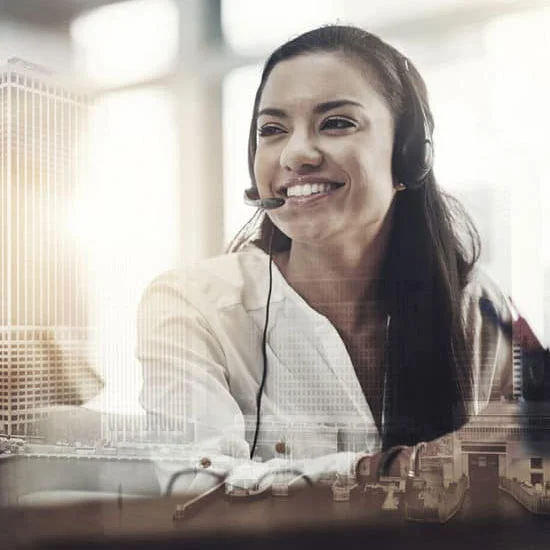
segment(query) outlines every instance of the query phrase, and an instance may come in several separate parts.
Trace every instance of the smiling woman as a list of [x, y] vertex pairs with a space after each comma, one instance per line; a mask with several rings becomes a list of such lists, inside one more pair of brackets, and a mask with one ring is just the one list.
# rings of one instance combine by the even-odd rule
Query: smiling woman
[[[475, 266], [479, 253], [478, 234], [459, 204], [440, 192], [432, 168], [432, 117], [423, 80], [412, 63], [395, 49], [369, 33], [355, 27], [327, 26], [306, 33], [279, 47], [266, 62], [254, 103], [249, 140], [250, 187], [245, 195], [264, 207], [234, 240], [229, 254], [208, 260], [188, 270], [171, 272], [156, 279], [146, 291], [140, 307], [138, 355], [143, 365], [144, 379], [141, 401], [147, 410], [174, 422], [196, 449], [239, 457], [305, 459], [340, 452], [351, 461], [356, 453], [372, 453], [434, 439], [458, 428], [487, 405], [491, 394], [511, 394], [511, 345], [500, 328], [511, 318], [508, 305], [498, 288]], [[491, 301], [501, 324], [490, 321], [477, 306], [481, 298]]]
[[[257, 118], [258, 137], [254, 165], [254, 173], [260, 197], [279, 196], [289, 199], [284, 207], [270, 213], [275, 225], [293, 241], [292, 251], [300, 256], [306, 252], [299, 249], [311, 241], [333, 249], [329, 257], [347, 250], [365, 249], [366, 232], [379, 235], [395, 193], [391, 165], [393, 142], [393, 122], [389, 107], [365, 76], [358, 63], [339, 53], [313, 53], [288, 59], [275, 66], [263, 90]], [[323, 185], [323, 192], [312, 193], [312, 185]]]

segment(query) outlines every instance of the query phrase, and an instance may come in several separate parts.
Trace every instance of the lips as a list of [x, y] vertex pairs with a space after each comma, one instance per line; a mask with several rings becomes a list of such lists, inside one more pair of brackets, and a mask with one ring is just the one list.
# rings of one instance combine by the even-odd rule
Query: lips
[[286, 188], [286, 195], [288, 198], [293, 197], [301, 198], [319, 194], [326, 194], [340, 187], [342, 184], [334, 183], [307, 183], [309, 184], [296, 185]]
[[291, 194], [294, 193], [299, 193], [303, 190], [299, 189], [294, 186], [290, 187], [285, 194], [285, 202], [288, 207], [294, 207], [292, 206], [300, 207], [313, 206], [325, 200], [330, 199], [335, 192], [345, 184], [324, 184], [318, 187], [318, 191], [307, 194]]
[[297, 198], [306, 198], [318, 194], [327, 194], [343, 186], [344, 183], [326, 179], [301, 178], [299, 179], [287, 182], [278, 189], [278, 193], [286, 198], [296, 197]]

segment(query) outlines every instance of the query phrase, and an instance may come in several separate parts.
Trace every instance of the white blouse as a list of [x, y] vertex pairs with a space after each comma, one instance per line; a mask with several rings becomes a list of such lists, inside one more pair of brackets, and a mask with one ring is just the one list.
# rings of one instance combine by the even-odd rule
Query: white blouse
[[[263, 371], [262, 344], [269, 280], [269, 256], [257, 247], [249, 246], [246, 250], [205, 260], [192, 268], [171, 271], [155, 279], [145, 292], [139, 309], [137, 355], [143, 367], [143, 387], [139, 401], [146, 410], [157, 415], [161, 429], [173, 432], [175, 440], [186, 442], [199, 452], [245, 459], [249, 454], [256, 424], [256, 398]], [[381, 450], [381, 438], [346, 348], [340, 336], [328, 319], [314, 310], [296, 293], [273, 263], [273, 281], [267, 338], [267, 377], [261, 405], [261, 426], [256, 454], [263, 458], [307, 459], [335, 453], [373, 453]], [[511, 321], [511, 313], [504, 296], [488, 277], [476, 269], [465, 291], [463, 309], [467, 327], [473, 339], [475, 354], [473, 366], [474, 398], [469, 411], [475, 415], [486, 406], [495, 387], [503, 396], [512, 394], [512, 374], [511, 343], [498, 324], [483, 316], [479, 306], [480, 298], [488, 299], [503, 322]]]

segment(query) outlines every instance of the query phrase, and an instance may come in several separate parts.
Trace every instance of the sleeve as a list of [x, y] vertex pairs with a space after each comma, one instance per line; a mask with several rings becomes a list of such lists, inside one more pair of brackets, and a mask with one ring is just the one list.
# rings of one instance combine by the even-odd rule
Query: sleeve
[[510, 306], [506, 298], [499, 288], [485, 274], [477, 273], [473, 283], [468, 290], [467, 295], [466, 328], [472, 347], [472, 361], [473, 401], [470, 410], [471, 414], [476, 415], [480, 413], [488, 406], [489, 402], [512, 398], [514, 390], [513, 351], [511, 333], [512, 316]]
[[[202, 309], [207, 311], [209, 306], [206, 297], [193, 292], [193, 284], [184, 273], [172, 272], [157, 279], [146, 289], [138, 309], [137, 332], [137, 356], [142, 366], [143, 380], [140, 402], [144, 408], [156, 421], [156, 428], [162, 438], [183, 443], [192, 465], [205, 455], [214, 465], [221, 464], [226, 470], [233, 460], [248, 459], [249, 447], [245, 437], [245, 425], [243, 416], [237, 403], [229, 391], [227, 367], [223, 350]], [[167, 462], [161, 468], [172, 472], [176, 466]], [[161, 472], [158, 476], [162, 486], [169, 479]]]

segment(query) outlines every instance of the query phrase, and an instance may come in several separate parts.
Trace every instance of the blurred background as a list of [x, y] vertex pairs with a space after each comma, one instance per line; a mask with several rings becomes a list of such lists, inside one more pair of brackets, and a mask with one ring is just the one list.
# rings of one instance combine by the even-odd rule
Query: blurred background
[[546, 0], [280, 0], [274, 3], [261, 0], [5, 0], [0, 3], [0, 223], [0, 433], [27, 435], [38, 411], [54, 401], [77, 405], [96, 393], [98, 383], [93, 377], [76, 388], [50, 369], [52, 365], [77, 379], [92, 371], [102, 376], [106, 387], [88, 406], [104, 411], [135, 413], [141, 380], [140, 367], [134, 356], [137, 303], [146, 285], [160, 271], [220, 253], [253, 212], [242, 202], [243, 189], [249, 185], [247, 166], [247, 132], [261, 64], [272, 49], [295, 34], [320, 24], [338, 22], [360, 25], [392, 43], [415, 62], [426, 81], [435, 118], [435, 173], [441, 186], [461, 199], [476, 221], [483, 240], [482, 264], [514, 301], [546, 345], [550, 338], [550, 193], [546, 164], [549, 154], [550, 50], [543, 45], [550, 25], [550, 7]]

